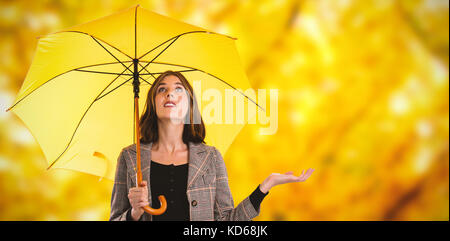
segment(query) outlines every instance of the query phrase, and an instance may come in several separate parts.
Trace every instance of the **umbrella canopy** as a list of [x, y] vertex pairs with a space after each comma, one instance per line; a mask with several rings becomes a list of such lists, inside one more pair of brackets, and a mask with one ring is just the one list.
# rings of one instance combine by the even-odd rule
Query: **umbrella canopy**
[[[40, 37], [33, 61], [13, 106], [8, 109], [15, 113], [25, 124], [41, 147], [50, 168], [61, 168], [74, 170], [114, 180], [116, 161], [122, 148], [136, 142], [135, 133], [135, 125], [133, 81], [138, 80], [141, 96], [145, 97], [152, 83], [159, 74], [167, 70], [181, 71], [192, 85], [195, 80], [201, 80], [201, 91], [212, 88], [219, 91], [223, 97], [226, 89], [233, 89], [243, 96], [247, 104], [257, 104], [241, 91], [251, 87], [240, 62], [233, 38], [169, 18], [144, 9], [138, 5], [121, 12], [61, 31]], [[210, 123], [209, 116], [203, 116], [206, 128], [206, 143], [215, 146], [224, 154], [245, 123], [240, 124]], [[147, 98], [138, 98], [138, 110], [143, 110]], [[199, 89], [194, 89], [195, 95], [200, 96]], [[199, 100], [200, 110], [204, 109]], [[226, 109], [222, 108], [223, 116]]]

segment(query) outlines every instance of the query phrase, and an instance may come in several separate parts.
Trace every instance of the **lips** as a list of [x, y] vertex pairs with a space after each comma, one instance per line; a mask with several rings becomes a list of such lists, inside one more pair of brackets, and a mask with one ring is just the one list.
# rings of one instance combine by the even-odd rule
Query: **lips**
[[176, 107], [176, 104], [175, 103], [171, 101], [168, 101], [164, 103], [164, 107]]

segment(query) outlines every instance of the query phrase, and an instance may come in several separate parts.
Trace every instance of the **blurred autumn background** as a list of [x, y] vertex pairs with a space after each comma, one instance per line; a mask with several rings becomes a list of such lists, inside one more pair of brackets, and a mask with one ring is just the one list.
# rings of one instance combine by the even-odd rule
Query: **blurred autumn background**
[[449, 220], [449, 4], [448, 0], [360, 1], [343, 0], [323, 1], [316, 0], [230, 1], [124, 1], [74, 1], [2, 1], [0, 8], [0, 220], [108, 220], [113, 182], [90, 175], [62, 169], [46, 170], [47, 162], [37, 143], [18, 117], [4, 110], [11, 106], [30, 66], [37, 43], [37, 37], [108, 15], [138, 4], [147, 9], [201, 27], [238, 38], [236, 43], [247, 74], [254, 89], [279, 89], [278, 130], [275, 135], [259, 135], [260, 125], [247, 125], [238, 136], [224, 157], [228, 170], [235, 206], [246, 197], [272, 172], [282, 173], [293, 170], [298, 176], [303, 169], [315, 168], [315, 172], [306, 182], [288, 184], [274, 187], [261, 205], [261, 213], [255, 220]]

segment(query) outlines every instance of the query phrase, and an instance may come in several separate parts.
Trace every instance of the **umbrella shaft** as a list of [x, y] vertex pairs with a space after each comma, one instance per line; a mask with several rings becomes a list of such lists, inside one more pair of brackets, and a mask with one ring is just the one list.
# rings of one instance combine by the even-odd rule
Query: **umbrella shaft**
[[135, 97], [139, 98], [139, 87], [140, 83], [139, 78], [139, 74], [138, 67], [139, 59], [133, 59], [133, 64], [134, 68], [133, 73], [133, 82], [134, 97], [137, 98]]
[[140, 155], [140, 138], [139, 117], [139, 85], [140, 85], [138, 68], [139, 60], [137, 59], [133, 59], [134, 70], [133, 71], [133, 81], [134, 101], [135, 111], [134, 109], [135, 117], [135, 127], [136, 139], [137, 161], [136, 169], [137, 174], [136, 176], [137, 180], [136, 184], [140, 187], [142, 180], [141, 164]]
[[137, 158], [136, 169], [136, 182], [137, 186], [141, 186], [142, 179], [140, 151], [140, 137], [139, 118], [139, 107], [138, 109], [139, 103], [139, 97], [135, 97], [134, 102], [135, 100], [135, 123], [136, 143]]

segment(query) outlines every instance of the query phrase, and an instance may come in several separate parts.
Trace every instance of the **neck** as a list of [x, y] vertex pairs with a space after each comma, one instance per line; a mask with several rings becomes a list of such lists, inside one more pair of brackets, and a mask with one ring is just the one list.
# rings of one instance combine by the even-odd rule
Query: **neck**
[[165, 152], [172, 153], [178, 150], [184, 150], [186, 145], [185, 145], [182, 139], [184, 124], [182, 123], [174, 123], [169, 120], [158, 120], [158, 141], [154, 145], [156, 150], [160, 150], [161, 147]]

